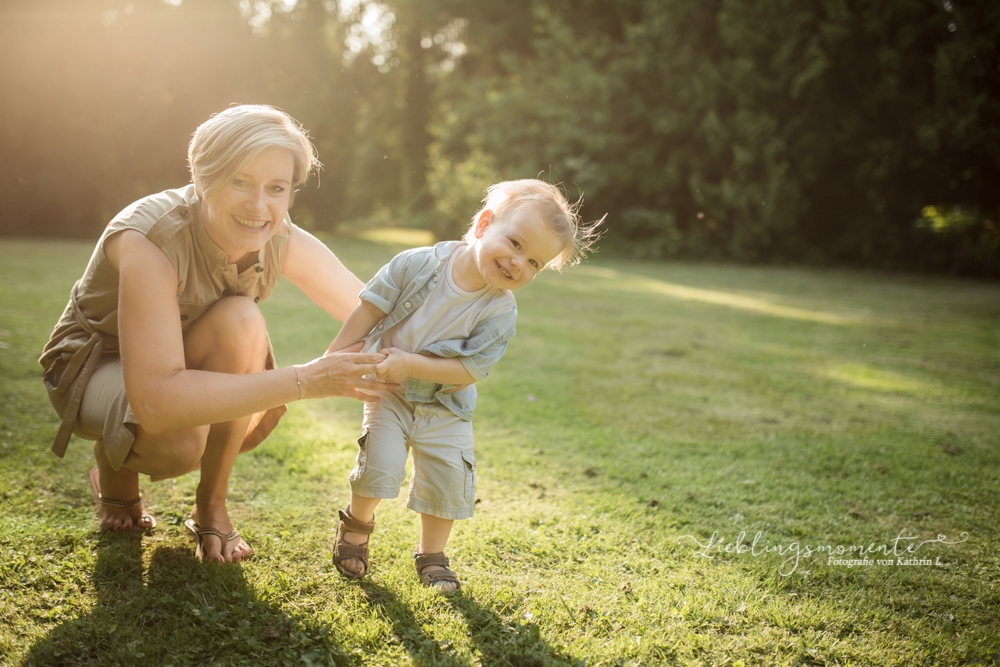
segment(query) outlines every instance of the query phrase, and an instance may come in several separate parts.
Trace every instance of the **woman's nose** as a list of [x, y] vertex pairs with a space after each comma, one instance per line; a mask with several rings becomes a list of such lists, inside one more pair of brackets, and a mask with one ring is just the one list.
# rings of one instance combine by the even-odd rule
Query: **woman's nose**
[[249, 204], [252, 211], [259, 212], [265, 210], [264, 195], [262, 189], [253, 189], [249, 196]]

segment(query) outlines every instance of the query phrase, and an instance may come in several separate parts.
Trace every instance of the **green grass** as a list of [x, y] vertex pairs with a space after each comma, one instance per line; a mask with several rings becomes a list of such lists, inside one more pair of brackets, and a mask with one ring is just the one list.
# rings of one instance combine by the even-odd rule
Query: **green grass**
[[[280, 428], [254, 452], [237, 460], [230, 494], [231, 513], [258, 556], [243, 566], [219, 567], [196, 563], [180, 523], [192, 506], [196, 475], [142, 487], [161, 526], [145, 537], [96, 533], [93, 503], [85, 475], [91, 465], [90, 443], [74, 440], [64, 461], [47, 451], [57, 427], [35, 360], [92, 248], [87, 244], [0, 240], [0, 662], [11, 665], [967, 665], [1000, 663], [1000, 285], [858, 272], [638, 263], [599, 258], [565, 274], [545, 274], [519, 293], [520, 329], [498, 369], [481, 386], [477, 413], [478, 514], [457, 525], [448, 551], [466, 585], [461, 595], [443, 598], [418, 586], [410, 556], [416, 538], [416, 518], [396, 499], [380, 506], [371, 577], [359, 584], [340, 580], [329, 559], [337, 509], [349, 498], [346, 477], [355, 456], [361, 405], [344, 399], [292, 404]], [[262, 305], [279, 358], [285, 364], [322, 353], [338, 326], [292, 286], [284, 284]], [[962, 543], [925, 545], [910, 555], [934, 564], [848, 567], [829, 563], [825, 553], [802, 555], [808, 546], [889, 545], [899, 536]], [[331, 239], [331, 246], [365, 280], [399, 248], [391, 236]], [[703, 549], [714, 533], [731, 545], [743, 531], [746, 547], [759, 532], [758, 553]]]

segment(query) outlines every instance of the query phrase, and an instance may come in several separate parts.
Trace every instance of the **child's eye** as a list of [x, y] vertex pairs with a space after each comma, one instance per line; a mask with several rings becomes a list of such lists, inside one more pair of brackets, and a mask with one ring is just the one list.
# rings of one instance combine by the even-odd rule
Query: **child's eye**
[[515, 240], [511, 239], [511, 242], [515, 249], [520, 249], [521, 246], [519, 242]]
[[534, 259], [530, 259], [532, 260], [529, 260], [529, 264], [534, 268], [536, 269], [538, 268], [538, 264]]

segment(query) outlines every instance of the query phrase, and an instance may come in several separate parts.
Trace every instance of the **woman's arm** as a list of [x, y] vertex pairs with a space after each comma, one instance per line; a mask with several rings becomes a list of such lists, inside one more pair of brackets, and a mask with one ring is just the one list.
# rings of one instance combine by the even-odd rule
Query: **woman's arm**
[[313, 301], [324, 310], [340, 321], [345, 321], [359, 301], [358, 296], [365, 285], [347, 269], [326, 245], [312, 235], [292, 224], [286, 251], [285, 261], [282, 274], [298, 287]]
[[131, 406], [142, 427], [150, 433], [160, 433], [193, 426], [225, 422], [289, 402], [301, 398], [337, 395], [359, 397], [354, 387], [386, 390], [386, 385], [361, 379], [362, 375], [375, 372], [375, 362], [383, 359], [382, 355], [340, 354], [330, 355], [301, 366], [248, 374], [228, 374], [186, 369], [184, 345], [176, 294], [178, 277], [172, 265], [160, 249], [139, 232], [127, 230], [106, 239], [104, 247], [107, 258], [120, 272], [118, 324], [125, 385]]

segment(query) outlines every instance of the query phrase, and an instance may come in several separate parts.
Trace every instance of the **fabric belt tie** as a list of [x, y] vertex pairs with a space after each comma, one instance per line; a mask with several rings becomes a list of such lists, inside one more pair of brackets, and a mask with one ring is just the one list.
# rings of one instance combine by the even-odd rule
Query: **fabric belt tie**
[[74, 317], [79, 325], [90, 334], [90, 338], [73, 355], [62, 373], [58, 389], [65, 389], [66, 385], [73, 382], [68, 394], [69, 398], [62, 412], [60, 426], [52, 446], [52, 452], [60, 458], [64, 457], [77, 418], [85, 387], [101, 359], [104, 348], [104, 339], [100, 333], [94, 329], [78, 307], [76, 294], [78, 282], [71, 291], [71, 301]]

